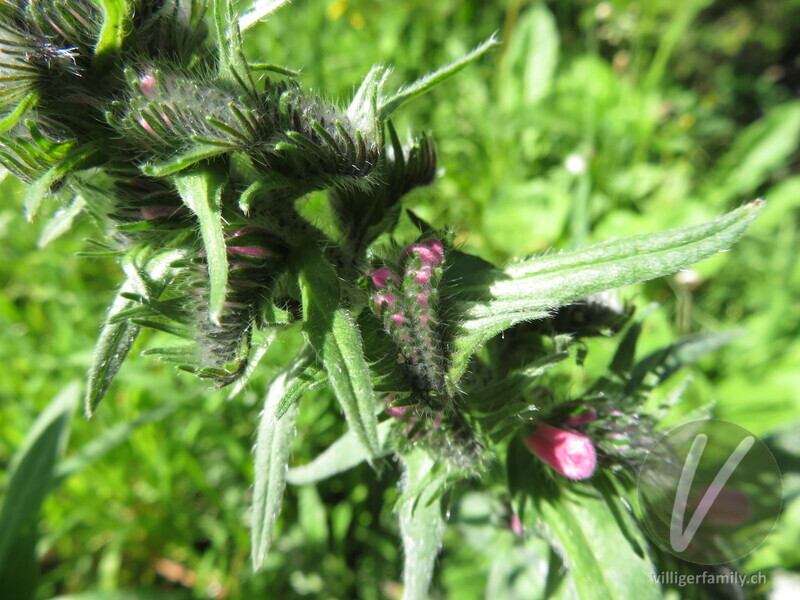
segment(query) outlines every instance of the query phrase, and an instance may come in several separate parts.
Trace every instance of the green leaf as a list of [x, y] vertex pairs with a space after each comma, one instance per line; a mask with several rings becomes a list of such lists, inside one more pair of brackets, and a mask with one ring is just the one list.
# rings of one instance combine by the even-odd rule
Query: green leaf
[[369, 72], [357, 91], [346, 112], [348, 118], [356, 130], [360, 131], [369, 139], [377, 139], [382, 132], [378, 118], [378, 97], [387, 77], [389, 72], [386, 67], [374, 66]]
[[121, 54], [125, 37], [132, 29], [125, 0], [94, 0], [103, 10], [103, 22], [98, 41], [95, 48], [95, 61], [102, 65], [107, 64], [112, 59]]
[[[445, 529], [445, 524], [440, 503], [441, 483], [437, 477], [433, 475], [434, 459], [422, 449], [417, 448], [403, 458], [404, 470], [403, 495], [398, 508], [398, 515], [404, 553], [403, 590], [402, 600], [426, 600], [434, 569], [436, 559], [442, 545]], [[410, 490], [419, 490], [418, 493], [404, 494]]]
[[705, 224], [618, 239], [571, 252], [553, 254], [524, 260], [492, 273], [484, 269], [461, 281], [454, 294], [461, 294], [463, 299], [458, 307], [462, 320], [454, 341], [454, 350], [451, 360], [451, 377], [454, 382], [458, 381], [465, 371], [470, 357], [479, 346], [492, 337], [520, 322], [546, 317], [552, 309], [601, 291], [624, 286], [669, 274], [728, 248], [737, 240], [756, 217], [764, 203], [756, 201]]
[[85, 403], [85, 411], [87, 418], [92, 416], [126, 357], [140, 330], [139, 326], [127, 320], [115, 320], [116, 316], [139, 305], [139, 303], [125, 296], [132, 294], [150, 298], [151, 291], [143, 276], [158, 281], [173, 277], [171, 264], [184, 255], [181, 251], [172, 251], [153, 258], [142, 257], [143, 264], [137, 264], [138, 256], [129, 257], [123, 265], [127, 277], [110, 308], [96, 345], [90, 370]]
[[26, 600], [35, 596], [38, 568], [35, 550], [37, 535], [38, 516], [42, 504], [53, 486], [55, 462], [65, 448], [72, 418], [79, 396], [78, 383], [72, 383], [48, 405], [38, 418], [8, 465], [8, 482], [2, 507], [0, 511], [0, 590], [14, 590], [14, 600]]
[[83, 592], [75, 594], [60, 595], [49, 600], [187, 600], [187, 594], [180, 592], [155, 591], [146, 589], [139, 590], [125, 590], [94, 592]]
[[[329, 478], [352, 468], [371, 458], [353, 431], [348, 431], [312, 461], [310, 463], [289, 469], [285, 480], [290, 484], [298, 486], [312, 484]], [[394, 422], [390, 420], [378, 424], [379, 457], [392, 453], [392, 448], [389, 443], [390, 435]]]
[[557, 26], [553, 15], [544, 3], [538, 1], [520, 17], [503, 57], [502, 67], [503, 85], [503, 99], [508, 101], [508, 110], [519, 109], [539, 101], [547, 95], [551, 88], [558, 60], [559, 48], [559, 39]]
[[213, 16], [216, 28], [217, 46], [220, 52], [219, 76], [222, 80], [237, 84], [246, 92], [251, 92], [256, 89], [242, 51], [242, 42], [238, 19], [235, 14], [232, 0], [213, 0]]
[[178, 173], [195, 165], [200, 162], [231, 151], [233, 147], [205, 144], [200, 143], [195, 147], [179, 155], [162, 162], [142, 165], [141, 169], [144, 174], [153, 177], [164, 177]]
[[28, 93], [9, 114], [0, 119], [0, 134], [7, 132], [15, 126], [27, 112], [38, 100], [38, 95], [35, 93]]
[[[251, 558], [254, 570], [258, 571], [263, 565], [271, 544], [273, 527], [281, 508], [281, 503], [285, 485], [285, 478], [291, 443], [298, 413], [297, 401], [310, 385], [300, 378], [305, 366], [306, 359], [303, 355], [271, 382], [265, 401], [265, 407], [260, 419], [255, 450], [254, 469], [255, 474], [252, 513], [252, 528], [251, 532], [252, 552]], [[281, 406], [287, 407], [283, 415], [278, 414]]]
[[317, 248], [308, 245], [301, 254], [300, 275], [303, 307], [304, 331], [309, 343], [321, 359], [330, 384], [345, 414], [348, 424], [371, 457], [379, 455], [376, 408], [378, 404], [373, 388], [368, 364], [365, 358], [360, 331], [347, 309], [339, 307], [340, 290], [338, 277]]
[[74, 221], [81, 213], [87, 204], [82, 196], [76, 195], [67, 206], [57, 210], [43, 228], [37, 241], [37, 247], [41, 249], [45, 247], [51, 242], [67, 232], [71, 228]]
[[727, 203], [734, 199], [754, 192], [759, 186], [764, 184], [771, 172], [786, 164], [790, 164], [800, 142], [800, 101], [794, 100], [774, 108], [765, 116], [751, 125], [740, 134], [730, 149], [707, 178], [707, 183], [700, 193], [701, 197], [707, 197], [716, 205]]
[[379, 108], [379, 116], [381, 121], [385, 121], [402, 105], [409, 100], [425, 93], [437, 85], [443, 82], [479, 58], [493, 47], [500, 43], [492, 36], [468, 54], [457, 60], [431, 73], [403, 88], [392, 96], [381, 100]]
[[221, 196], [226, 177], [209, 167], [196, 169], [174, 176], [174, 183], [185, 204], [198, 218], [208, 266], [210, 284], [209, 305], [209, 320], [215, 324], [219, 325], [227, 291], [228, 268], [226, 246], [223, 235], [221, 213]]
[[256, 0], [251, 9], [243, 14], [240, 19], [241, 31], [245, 31], [256, 24], [264, 21], [274, 12], [291, 0]]
[[75, 170], [85, 167], [97, 156], [93, 148], [84, 147], [73, 151], [50, 168], [40, 177], [29, 185], [24, 196], [25, 213], [28, 220], [32, 222], [44, 199], [56, 183]]
[[654, 380], [647, 387], [654, 387], [662, 383], [681, 368], [695, 363], [706, 355], [722, 347], [743, 334], [744, 329], [726, 331], [686, 336], [669, 345], [650, 354], [635, 365], [626, 381], [625, 393], [632, 394], [641, 386], [647, 376], [652, 374]]
[[604, 498], [591, 493], [588, 489], [583, 493], [570, 493], [564, 490], [556, 496], [540, 494], [536, 499], [536, 513], [538, 528], [558, 552], [573, 579], [580, 598], [596, 600], [618, 600], [632, 598], [644, 600], [662, 598], [659, 586], [653, 579], [653, 567], [644, 550], [640, 535], [638, 540], [631, 540], [616, 519], [626, 517], [629, 522], [631, 517], [613, 512]]

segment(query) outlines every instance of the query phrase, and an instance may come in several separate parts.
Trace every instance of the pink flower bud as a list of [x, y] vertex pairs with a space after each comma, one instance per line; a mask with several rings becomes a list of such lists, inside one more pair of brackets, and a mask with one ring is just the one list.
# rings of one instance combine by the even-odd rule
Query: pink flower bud
[[532, 452], [560, 473], [568, 478], [578, 480], [589, 478], [593, 474], [596, 464], [596, 451], [591, 440], [585, 435], [556, 428], [541, 421], [534, 432], [526, 436], [523, 441]]
[[393, 308], [396, 301], [396, 297], [393, 293], [389, 292], [385, 292], [383, 293], [379, 293], [374, 295], [373, 299], [378, 309], [381, 309], [383, 304], [386, 304], [389, 309]]
[[443, 244], [438, 240], [430, 240], [426, 242], [416, 243], [408, 246], [404, 252], [404, 256], [414, 253], [420, 257], [423, 267], [437, 267], [443, 262], [444, 254]]
[[155, 98], [158, 88], [158, 83], [152, 72], [146, 72], [140, 76], [139, 81], [140, 88], [142, 92], [146, 97], [151, 99]]
[[512, 532], [519, 537], [523, 536], [524, 532], [524, 528], [522, 523], [519, 517], [516, 513], [512, 513], [509, 518], [509, 526]]
[[372, 271], [368, 274], [376, 288], [376, 289], [381, 290], [387, 286], [389, 281], [395, 283], [399, 283], [399, 279], [391, 270], [386, 267], [384, 267]]
[[572, 415], [564, 420], [564, 424], [570, 427], [577, 427], [594, 422], [599, 418], [597, 412], [593, 407], [588, 407], [581, 413]]
[[260, 246], [228, 246], [227, 249], [228, 253], [235, 255], [257, 258], [264, 258], [271, 257], [272, 253], [268, 250]]
[[431, 269], [424, 267], [419, 270], [408, 270], [408, 273], [413, 274], [415, 282], [422, 285], [428, 285], [430, 281], [431, 275]]
[[401, 419], [407, 414], [410, 409], [410, 406], [391, 406], [392, 399], [390, 396], [386, 401], [385, 406], [385, 410], [387, 414], [394, 418]]

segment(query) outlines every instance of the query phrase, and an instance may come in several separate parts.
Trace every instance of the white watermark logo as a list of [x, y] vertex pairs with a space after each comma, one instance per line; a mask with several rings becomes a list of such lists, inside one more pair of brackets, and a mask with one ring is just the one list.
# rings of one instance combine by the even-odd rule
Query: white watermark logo
[[755, 438], [750, 436], [742, 440], [726, 461], [713, 481], [711, 487], [707, 489], [703, 495], [695, 512], [685, 530], [681, 529], [692, 483], [708, 439], [707, 435], [699, 434], [695, 437], [680, 476], [674, 503], [670, 528], [670, 543], [674, 551], [681, 552], [686, 550], [714, 503], [718, 498], [725, 485], [744, 457], [753, 446]]
[[774, 458], [766, 445], [749, 431], [732, 423], [716, 420], [704, 420], [686, 424], [668, 433], [649, 452], [639, 474], [638, 497], [647, 531], [659, 546], [685, 560], [701, 564], [723, 564], [741, 558], [757, 547], [770, 532], [780, 512], [782, 495], [780, 472]]

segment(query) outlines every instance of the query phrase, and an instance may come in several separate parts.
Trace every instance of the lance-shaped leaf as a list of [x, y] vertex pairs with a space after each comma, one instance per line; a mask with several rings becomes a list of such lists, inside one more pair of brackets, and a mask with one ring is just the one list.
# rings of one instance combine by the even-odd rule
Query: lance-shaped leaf
[[27, 187], [24, 198], [25, 213], [28, 220], [32, 221], [53, 186], [72, 172], [92, 165], [98, 157], [93, 147], [85, 147], [72, 150], [63, 158]]
[[459, 329], [454, 333], [451, 375], [454, 383], [463, 375], [470, 357], [480, 345], [495, 335], [521, 322], [546, 317], [553, 309], [598, 292], [644, 281], [669, 274], [730, 247], [742, 234], [757, 215], [764, 202], [756, 201], [702, 225], [668, 230], [653, 234], [642, 234], [599, 244], [575, 251], [537, 257], [513, 264], [503, 270], [487, 268], [457, 270], [460, 280], [452, 280], [457, 311], [461, 316]]
[[605, 498], [589, 493], [575, 494], [564, 492], [558, 496], [540, 493], [536, 503], [536, 513], [538, 528], [559, 554], [574, 581], [579, 598], [590, 598], [600, 600], [617, 600], [623, 598], [635, 598], [645, 600], [662, 598], [659, 586], [653, 579], [654, 568], [644, 551], [646, 541], [631, 515], [624, 509], [614, 511]]
[[376, 408], [378, 404], [374, 392], [369, 367], [365, 358], [360, 331], [347, 309], [340, 307], [340, 289], [338, 277], [333, 269], [315, 246], [308, 244], [300, 254], [300, 283], [302, 292], [304, 332], [309, 342], [320, 358], [328, 377], [328, 381], [342, 407], [350, 427], [372, 458], [379, 455]]
[[139, 325], [127, 319], [117, 319], [118, 315], [134, 308], [139, 304], [129, 296], [136, 295], [150, 299], [156, 299], [165, 285], [173, 276], [172, 264], [183, 256], [183, 252], [175, 250], [150, 258], [135, 253], [129, 257], [123, 265], [127, 277], [110, 308], [96, 345], [85, 398], [85, 411], [87, 418], [92, 416], [125, 359], [140, 330]]
[[[285, 480], [292, 485], [306, 485], [315, 483], [329, 478], [352, 468], [371, 458], [353, 431], [348, 431], [312, 461], [310, 463], [289, 469]], [[393, 450], [389, 442], [391, 429], [395, 424], [392, 420], [382, 422], [378, 426], [379, 456], [387, 455]]]
[[209, 319], [214, 323], [219, 325], [227, 290], [228, 268], [226, 250], [221, 221], [221, 194], [225, 181], [225, 177], [211, 167], [193, 169], [179, 174], [174, 177], [175, 186], [185, 204], [198, 218], [208, 266], [210, 286], [209, 301]]
[[369, 139], [378, 139], [382, 132], [378, 119], [378, 96], [390, 71], [386, 68], [381, 66], [375, 66], [368, 73], [355, 95], [346, 113], [354, 128], [359, 131]]
[[403, 458], [404, 470], [403, 489], [404, 493], [399, 502], [398, 514], [404, 553], [403, 592], [402, 600], [424, 600], [428, 598], [428, 591], [432, 578], [436, 559], [441, 548], [445, 530], [445, 522], [441, 512], [440, 497], [442, 486], [441, 475], [433, 475], [434, 459], [422, 449], [416, 449]]
[[104, 66], [110, 60], [122, 52], [125, 36], [132, 31], [129, 18], [127, 6], [125, 0], [94, 0], [103, 9], [103, 23], [95, 49], [95, 61]]
[[26, 600], [34, 598], [38, 571], [36, 552], [38, 514], [42, 504], [54, 483], [54, 469], [57, 460], [65, 448], [72, 416], [79, 397], [79, 386], [73, 382], [51, 402], [38, 418], [27, 435], [22, 447], [15, 453], [8, 467], [8, 482], [0, 514], [0, 590], [12, 592], [15, 599]]
[[45, 247], [51, 242], [65, 233], [71, 228], [75, 220], [83, 211], [87, 204], [86, 200], [81, 195], [76, 195], [67, 206], [58, 209], [43, 228], [37, 241], [37, 247], [41, 249]]
[[302, 377], [308, 358], [304, 352], [284, 371], [275, 378], [270, 385], [260, 419], [255, 450], [251, 540], [252, 544], [251, 558], [254, 570], [259, 570], [264, 563], [271, 543], [273, 527], [281, 508], [281, 502], [285, 487], [285, 475], [298, 412], [298, 400], [313, 383]]
[[245, 31], [259, 22], [265, 21], [271, 14], [291, 0], [256, 0], [252, 7], [240, 17], [241, 30]]
[[490, 49], [500, 43], [492, 36], [468, 54], [457, 60], [423, 77], [400, 90], [395, 94], [380, 101], [379, 114], [381, 121], [385, 121], [403, 104], [413, 98], [423, 94], [452, 76], [476, 60]]
[[238, 84], [244, 92], [253, 92], [255, 88], [251, 75], [242, 51], [242, 41], [238, 18], [234, 12], [232, 0], [213, 0], [213, 14], [217, 37], [217, 46], [220, 52], [219, 77], [229, 82]]

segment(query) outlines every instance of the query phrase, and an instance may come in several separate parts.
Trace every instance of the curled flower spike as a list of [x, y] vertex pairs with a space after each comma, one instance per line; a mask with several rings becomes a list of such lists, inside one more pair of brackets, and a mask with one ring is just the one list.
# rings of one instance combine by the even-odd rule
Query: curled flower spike
[[594, 472], [597, 460], [596, 451], [590, 438], [582, 434], [557, 428], [541, 421], [534, 432], [524, 437], [523, 440], [529, 450], [561, 474], [571, 479], [580, 480], [589, 478]]

